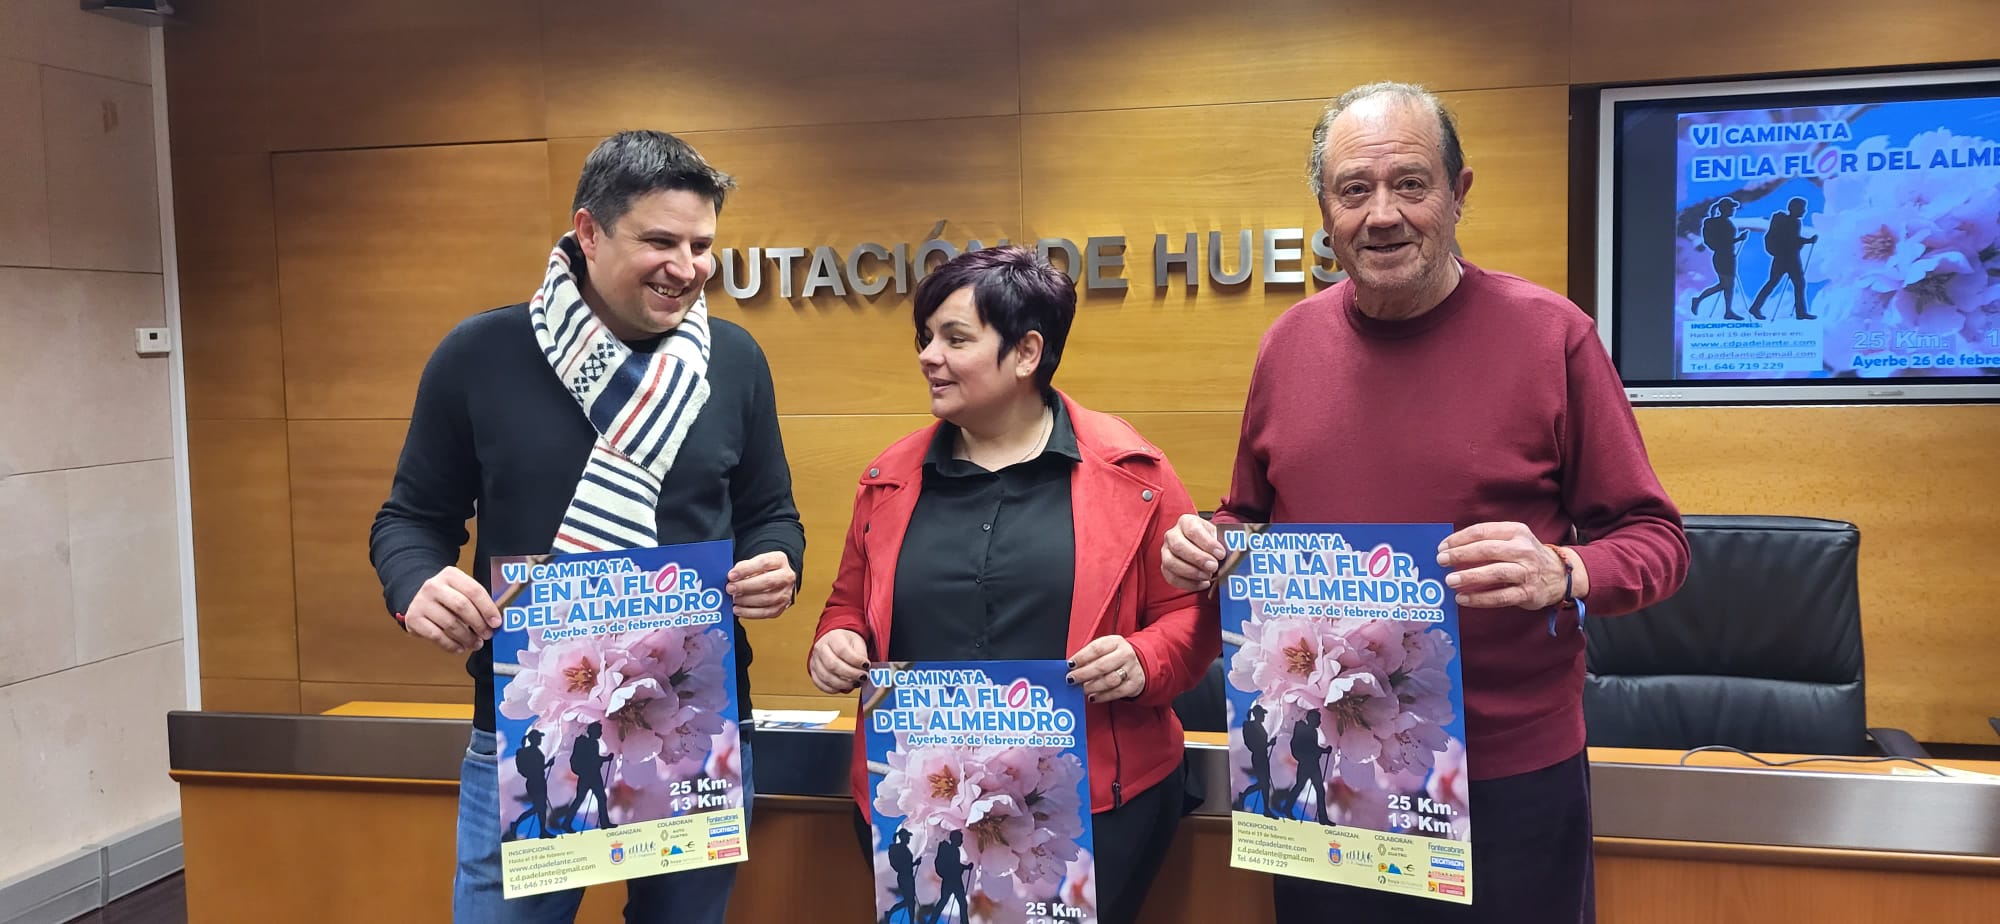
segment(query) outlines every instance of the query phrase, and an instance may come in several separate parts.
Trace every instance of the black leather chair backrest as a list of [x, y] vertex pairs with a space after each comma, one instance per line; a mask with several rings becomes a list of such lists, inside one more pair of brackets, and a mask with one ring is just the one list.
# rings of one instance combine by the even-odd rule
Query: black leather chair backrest
[[1227, 663], [1225, 658], [1219, 656], [1210, 665], [1197, 685], [1177, 696], [1172, 705], [1185, 731], [1208, 732], [1223, 732], [1228, 730], [1227, 723], [1226, 679]]
[[1688, 515], [1683, 520], [1691, 552], [1690, 573], [1681, 591], [1665, 602], [1631, 614], [1590, 620], [1587, 630], [1585, 709], [1590, 745], [1679, 749], [1719, 744], [1756, 751], [1819, 754], [1868, 754], [1863, 678], [1863, 648], [1858, 590], [1858, 529], [1850, 522], [1798, 517]]

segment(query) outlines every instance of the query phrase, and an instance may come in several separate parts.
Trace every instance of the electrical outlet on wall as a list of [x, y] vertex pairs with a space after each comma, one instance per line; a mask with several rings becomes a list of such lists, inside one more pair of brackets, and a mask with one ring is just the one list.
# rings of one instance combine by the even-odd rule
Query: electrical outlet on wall
[[166, 355], [170, 350], [169, 329], [162, 327], [140, 327], [135, 330], [135, 349], [138, 354], [144, 356]]

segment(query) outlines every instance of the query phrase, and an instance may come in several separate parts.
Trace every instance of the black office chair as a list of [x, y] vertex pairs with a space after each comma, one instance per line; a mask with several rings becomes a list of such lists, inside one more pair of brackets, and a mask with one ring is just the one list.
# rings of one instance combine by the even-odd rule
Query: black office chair
[[1227, 666], [1225, 658], [1219, 657], [1210, 664], [1201, 681], [1194, 687], [1177, 696], [1172, 706], [1186, 731], [1209, 732], [1227, 732], [1226, 674]]
[[1866, 727], [1862, 638], [1857, 567], [1860, 533], [1852, 523], [1803, 517], [1689, 515], [1683, 520], [1691, 551], [1690, 571], [1684, 587], [1669, 600], [1632, 614], [1591, 620], [1586, 631], [1585, 711], [1590, 745], [1670, 749], [1723, 745], [1759, 752], [1853, 755], [1876, 753], [1922, 758], [1925, 750], [1903, 730]]

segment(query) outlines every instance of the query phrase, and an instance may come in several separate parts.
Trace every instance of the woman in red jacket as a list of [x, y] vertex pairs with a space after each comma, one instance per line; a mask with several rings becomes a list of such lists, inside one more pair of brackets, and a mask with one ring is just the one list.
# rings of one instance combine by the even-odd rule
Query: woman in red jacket
[[[818, 628], [808, 667], [816, 687], [833, 694], [856, 690], [870, 661], [1068, 659], [1068, 678], [1090, 697], [1085, 715], [1099, 919], [1110, 924], [1134, 921], [1178, 824], [1182, 809], [1184, 734], [1170, 703], [1198, 682], [1221, 650], [1218, 625], [1201, 615], [1196, 596], [1167, 585], [1159, 564], [1162, 535], [1194, 505], [1163, 454], [1118, 417], [1087, 410], [1050, 386], [1077, 306], [1074, 282], [1027, 250], [1001, 246], [967, 253], [943, 265], [917, 285], [914, 313], [918, 359], [938, 421], [892, 444], [871, 463], [860, 482], [838, 573]], [[851, 784], [865, 830], [869, 788], [862, 738], [857, 733]]]

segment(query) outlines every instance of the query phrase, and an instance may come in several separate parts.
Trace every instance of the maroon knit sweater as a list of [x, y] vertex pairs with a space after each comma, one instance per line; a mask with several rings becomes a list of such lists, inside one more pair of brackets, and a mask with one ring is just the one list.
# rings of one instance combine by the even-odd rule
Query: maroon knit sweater
[[[1302, 300], [1278, 319], [1263, 338], [1248, 395], [1230, 493], [1215, 516], [1218, 522], [1382, 523], [1519, 521], [1544, 541], [1575, 545], [1589, 575], [1588, 614], [1593, 618], [1629, 612], [1672, 595], [1686, 576], [1688, 553], [1678, 511], [1654, 475], [1622, 386], [1587, 316], [1565, 298], [1525, 280], [1464, 264], [1463, 280], [1438, 307], [1410, 321], [1380, 322], [1357, 311], [1352, 282], [1343, 282]], [[1460, 609], [1469, 771], [1473, 779], [1498, 778], [1540, 769], [1575, 755], [1586, 742], [1582, 710], [1583, 639], [1573, 618], [1559, 621], [1553, 638], [1545, 610]]]

